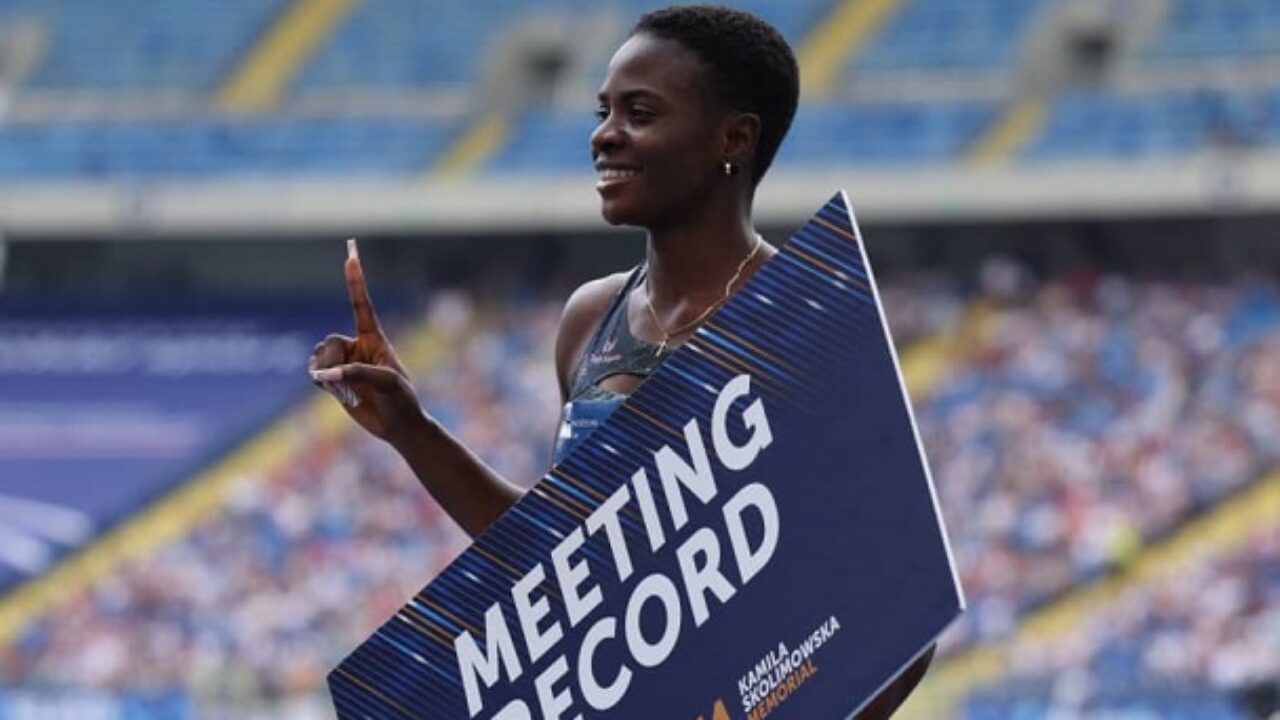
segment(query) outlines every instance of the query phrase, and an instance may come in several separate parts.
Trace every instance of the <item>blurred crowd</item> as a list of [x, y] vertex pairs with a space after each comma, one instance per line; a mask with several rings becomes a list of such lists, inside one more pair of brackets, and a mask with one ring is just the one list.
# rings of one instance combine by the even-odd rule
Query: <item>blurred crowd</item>
[[1152, 582], [1141, 584], [1089, 617], [1074, 631], [1062, 637], [1043, 638], [1033, 635], [1014, 644], [1010, 652], [1012, 672], [999, 682], [976, 692], [968, 704], [970, 717], [1010, 717], [1018, 707], [1041, 716], [1118, 715], [1152, 717], [1249, 718], [1250, 694], [1273, 695], [1280, 687], [1280, 571], [1280, 522], [1254, 532], [1243, 546], [1225, 554], [1203, 553]]
[[[1078, 273], [1039, 281], [1017, 264], [997, 260], [984, 270], [976, 288], [963, 291], [925, 277], [890, 281], [883, 297], [900, 351], [979, 316], [979, 333], [944, 365], [944, 375], [930, 396], [915, 398], [917, 414], [971, 610], [945, 640], [944, 653], [1009, 637], [1023, 614], [1141, 553], [1144, 547], [1278, 466], [1280, 447], [1280, 290], [1272, 279], [1186, 282]], [[325, 674], [466, 546], [466, 541], [391, 450], [352, 426], [333, 434], [312, 413], [298, 412], [289, 419], [297, 449], [284, 464], [238, 479], [226, 507], [203, 520], [193, 532], [58, 605], [0, 652], [0, 686], [31, 688], [98, 688], [136, 692], [184, 687], [196, 698], [273, 700], [322, 695]], [[1280, 538], [1273, 527], [1238, 552], [1212, 557], [1163, 585], [1140, 588], [1065, 644], [1021, 647], [1019, 666], [1031, 673], [1078, 666], [1095, 667], [1226, 686], [1280, 671]], [[464, 294], [439, 294], [432, 300], [423, 325], [432, 357], [415, 380], [426, 407], [502, 475], [531, 486], [547, 468], [559, 403], [551, 360], [559, 302], [529, 299], [486, 308]]]
[[971, 607], [948, 641], [957, 645], [1003, 638], [1026, 611], [1138, 555], [1146, 545], [1280, 463], [1280, 295], [1274, 282], [1238, 282], [1230, 285], [1201, 282], [1144, 281], [1085, 272], [1042, 284], [1019, 278], [1017, 267], [994, 272], [979, 302], [987, 306], [983, 332], [961, 361], [951, 364], [936, 394], [919, 401], [921, 428]]
[[[199, 701], [217, 704], [247, 699], [261, 703], [320, 693], [328, 671], [466, 547], [467, 540], [434, 503], [395, 453], [353, 425], [336, 434], [325, 432], [316, 415], [302, 411], [288, 418], [295, 450], [283, 464], [237, 479], [226, 507], [202, 521], [190, 535], [120, 569], [106, 581], [60, 604], [0, 653], [0, 685], [59, 693], [71, 687], [147, 694], [183, 686]], [[560, 309], [555, 302], [527, 303], [485, 317], [464, 296], [444, 294], [433, 299], [427, 320], [430, 350], [441, 358], [415, 381], [426, 406], [504, 476], [529, 486], [546, 471], [559, 395], [548, 360]]]

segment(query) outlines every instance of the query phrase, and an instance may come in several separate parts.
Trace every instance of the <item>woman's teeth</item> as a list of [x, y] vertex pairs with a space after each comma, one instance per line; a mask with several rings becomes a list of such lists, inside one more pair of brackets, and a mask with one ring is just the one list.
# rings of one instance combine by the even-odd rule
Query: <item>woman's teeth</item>
[[600, 170], [600, 179], [607, 181], [628, 178], [638, 174], [637, 170], [608, 168]]

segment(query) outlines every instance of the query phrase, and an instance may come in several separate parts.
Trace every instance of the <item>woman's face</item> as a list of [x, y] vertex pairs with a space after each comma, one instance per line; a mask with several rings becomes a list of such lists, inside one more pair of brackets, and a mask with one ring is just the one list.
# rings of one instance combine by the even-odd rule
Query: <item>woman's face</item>
[[693, 53], [677, 42], [639, 33], [628, 39], [614, 55], [598, 97], [600, 123], [591, 136], [591, 149], [598, 179], [596, 187], [602, 199], [602, 214], [608, 223], [655, 227], [676, 223], [700, 211], [714, 183], [727, 180], [719, 171], [724, 158], [719, 129], [726, 111], [711, 99], [700, 62]]

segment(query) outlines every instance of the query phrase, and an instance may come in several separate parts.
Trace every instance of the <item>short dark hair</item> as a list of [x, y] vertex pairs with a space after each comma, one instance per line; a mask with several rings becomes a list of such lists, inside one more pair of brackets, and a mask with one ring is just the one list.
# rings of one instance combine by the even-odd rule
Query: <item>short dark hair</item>
[[770, 165], [794, 117], [799, 97], [799, 68], [793, 52], [779, 31], [752, 13], [721, 6], [692, 5], [670, 7], [643, 15], [632, 31], [633, 35], [642, 33], [677, 42], [690, 50], [703, 61], [710, 76], [710, 90], [733, 109], [758, 115], [761, 121], [761, 131], [752, 174], [753, 183], [758, 183]]

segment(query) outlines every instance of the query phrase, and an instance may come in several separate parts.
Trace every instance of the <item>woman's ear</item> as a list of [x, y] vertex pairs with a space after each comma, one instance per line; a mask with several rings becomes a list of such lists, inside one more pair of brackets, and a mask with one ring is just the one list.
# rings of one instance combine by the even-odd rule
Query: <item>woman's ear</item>
[[724, 160], [742, 166], [747, 166], [753, 162], [761, 131], [761, 122], [759, 116], [753, 113], [736, 113], [727, 120], [724, 133], [723, 152], [722, 156]]

